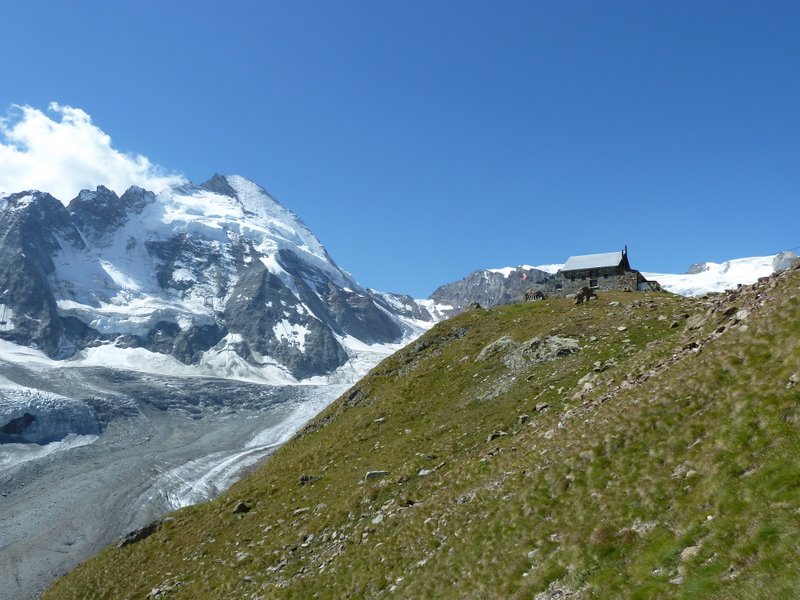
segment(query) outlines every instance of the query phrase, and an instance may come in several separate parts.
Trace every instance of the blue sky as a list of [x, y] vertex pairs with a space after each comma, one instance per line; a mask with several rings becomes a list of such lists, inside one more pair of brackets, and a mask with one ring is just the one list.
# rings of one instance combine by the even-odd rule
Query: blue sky
[[675, 1], [495, 2], [448, 1], [136, 2], [0, 2], [2, 74], [0, 115], [16, 103], [45, 110], [51, 101], [84, 110], [120, 151], [143, 154], [153, 162], [199, 183], [215, 173], [238, 173], [255, 180], [303, 218], [339, 264], [366, 286], [426, 296], [437, 286], [480, 268], [565, 261], [568, 255], [616, 250], [628, 244], [635, 269], [681, 272], [692, 262], [768, 254], [800, 245], [800, 2]]

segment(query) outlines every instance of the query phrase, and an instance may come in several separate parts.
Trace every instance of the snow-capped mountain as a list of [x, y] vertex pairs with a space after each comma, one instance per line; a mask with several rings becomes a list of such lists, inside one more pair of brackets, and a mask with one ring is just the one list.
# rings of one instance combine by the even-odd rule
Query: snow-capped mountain
[[658, 281], [664, 289], [677, 294], [687, 296], [696, 296], [711, 292], [719, 292], [729, 289], [734, 289], [739, 285], [749, 285], [756, 282], [759, 278], [768, 276], [775, 272], [788, 268], [794, 260], [798, 258], [796, 254], [785, 251], [774, 255], [735, 259], [721, 263], [707, 262], [697, 263], [690, 266], [685, 274], [672, 274], [645, 272], [642, 274], [648, 279]]
[[239, 176], [215, 176], [201, 185], [188, 185], [156, 194], [133, 186], [121, 196], [104, 187], [83, 191], [66, 206], [45, 192], [27, 191], [0, 198], [0, 338], [40, 348], [49, 358], [146, 370], [180, 372], [183, 364], [191, 366], [195, 374], [224, 375], [286, 383], [334, 373], [374, 345], [392, 345], [430, 326], [436, 318], [412, 298], [365, 290], [333, 261], [323, 246], [299, 218], [253, 182]]
[[[546, 264], [537, 266], [524, 265], [475, 271], [461, 280], [441, 286], [430, 295], [433, 305], [429, 309], [430, 313], [450, 316], [456, 314], [475, 302], [484, 307], [491, 307], [522, 300], [526, 291], [530, 289], [553, 293], [557, 289], [558, 277], [563, 264]], [[650, 272], [641, 272], [649, 280], [657, 280], [664, 290], [680, 295], [693, 296], [711, 292], [718, 292], [754, 283], [760, 278], [787, 268], [798, 258], [796, 254], [786, 251], [774, 255], [730, 260], [722, 263], [704, 262], [691, 265], [685, 274], [670, 274]]]

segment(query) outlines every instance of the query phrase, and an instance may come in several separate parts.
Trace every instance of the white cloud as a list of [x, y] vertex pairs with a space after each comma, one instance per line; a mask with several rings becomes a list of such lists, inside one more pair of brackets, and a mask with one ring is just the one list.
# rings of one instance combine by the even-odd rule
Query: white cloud
[[90, 115], [79, 109], [51, 102], [49, 109], [55, 119], [34, 107], [13, 105], [9, 117], [0, 117], [0, 195], [31, 189], [49, 192], [64, 203], [68, 203], [82, 189], [103, 185], [120, 194], [133, 184], [158, 193], [169, 186], [187, 182], [181, 175], [167, 173], [144, 156], [124, 153], [112, 148], [111, 137], [92, 123]]

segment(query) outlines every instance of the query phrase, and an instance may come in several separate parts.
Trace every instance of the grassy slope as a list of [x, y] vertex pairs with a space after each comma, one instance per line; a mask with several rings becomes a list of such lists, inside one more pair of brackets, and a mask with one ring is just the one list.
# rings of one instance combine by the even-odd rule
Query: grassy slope
[[[538, 592], [563, 590], [564, 597], [705, 598], [795, 597], [800, 585], [800, 442], [800, 382], [791, 384], [800, 371], [800, 272], [796, 271], [745, 293], [692, 300], [667, 295], [608, 293], [586, 306], [559, 300], [472, 311], [438, 325], [424, 337], [382, 363], [260, 468], [216, 501], [180, 511], [152, 537], [121, 549], [107, 549], [56, 583], [45, 598], [143, 598], [156, 587], [168, 598], [377, 597], [532, 597]], [[536, 336], [560, 335], [578, 339], [582, 350], [511, 374], [498, 355], [478, 362], [479, 351], [505, 334], [521, 342]], [[242, 499], [253, 507], [249, 513], [235, 514], [232, 508]], [[381, 469], [390, 475], [363, 481], [366, 471]], [[610, 367], [597, 374], [592, 367], [611, 359]], [[300, 475], [319, 477], [301, 486]], [[584, 389], [585, 374], [595, 378]]]

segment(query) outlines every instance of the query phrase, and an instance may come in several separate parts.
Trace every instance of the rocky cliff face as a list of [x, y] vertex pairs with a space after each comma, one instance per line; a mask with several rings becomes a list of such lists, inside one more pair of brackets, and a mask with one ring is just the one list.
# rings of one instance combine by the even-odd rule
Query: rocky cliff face
[[216, 176], [200, 186], [190, 185], [157, 195], [133, 186], [121, 196], [104, 187], [83, 191], [66, 206], [45, 192], [34, 191], [12, 194], [0, 202], [0, 338], [39, 348], [52, 358], [66, 358], [101, 344], [114, 351], [136, 349], [169, 355], [186, 364], [211, 363], [224, 375], [227, 368], [268, 368], [296, 379], [329, 373], [348, 362], [351, 343], [390, 344], [431, 324], [434, 319], [427, 309], [410, 299], [364, 289], [334, 263], [322, 245], [299, 218], [255, 184], [239, 176]]
[[431, 294], [430, 298], [448, 315], [457, 314], [475, 302], [484, 307], [493, 307], [524, 299], [525, 292], [531, 289], [546, 292], [555, 290], [556, 278], [548, 272], [532, 267], [513, 268], [475, 271], [461, 280], [441, 286]]

